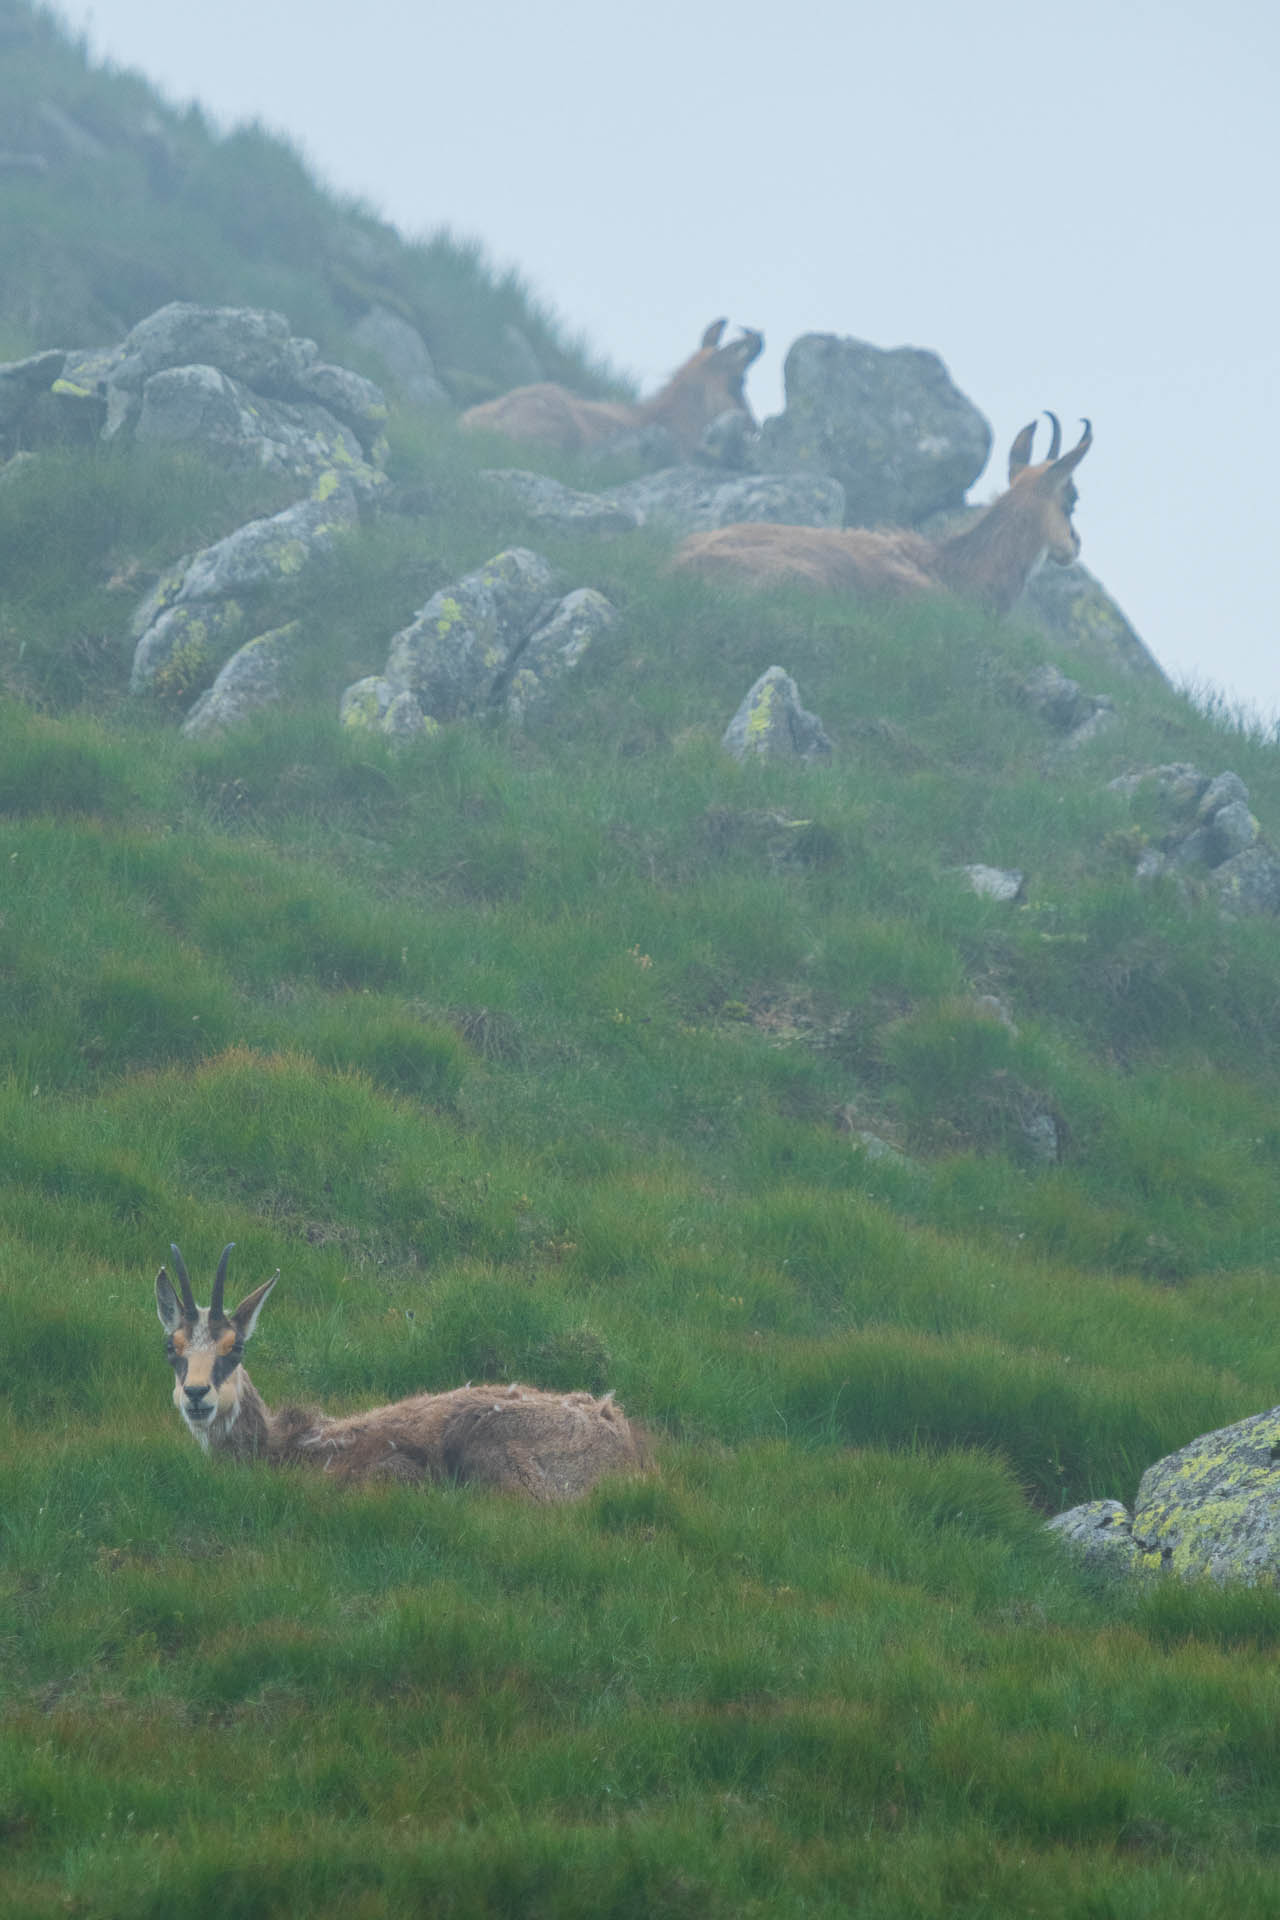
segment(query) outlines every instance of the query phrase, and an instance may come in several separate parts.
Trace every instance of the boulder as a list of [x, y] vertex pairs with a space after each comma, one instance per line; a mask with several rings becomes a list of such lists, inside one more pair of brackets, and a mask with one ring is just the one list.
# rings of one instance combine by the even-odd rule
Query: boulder
[[1280, 1581], [1280, 1407], [1202, 1436], [1152, 1466], [1142, 1476], [1132, 1514], [1115, 1501], [1093, 1502], [1059, 1516], [1048, 1525], [1092, 1566], [1125, 1574], [1165, 1571], [1186, 1580], [1203, 1579], [1272, 1585]]
[[797, 685], [780, 665], [769, 667], [752, 686], [724, 732], [721, 745], [740, 762], [751, 758], [796, 759], [806, 763], [829, 759], [834, 747], [820, 720], [801, 706]]
[[1172, 873], [1194, 894], [1208, 893], [1228, 918], [1280, 914], [1280, 853], [1266, 838], [1250, 808], [1248, 788], [1231, 769], [1211, 779], [1189, 763], [1174, 763], [1133, 771], [1108, 782], [1108, 789], [1131, 800], [1145, 788], [1155, 795], [1159, 817], [1151, 842], [1143, 848], [1135, 873], [1141, 881]]
[[281, 701], [287, 692], [302, 640], [299, 622], [292, 622], [256, 637], [240, 647], [222, 667], [211, 687], [201, 694], [181, 726], [181, 733], [188, 738], [203, 738], [232, 729], [254, 714]]
[[422, 337], [409, 321], [384, 305], [374, 305], [351, 328], [351, 339], [361, 350], [376, 357], [402, 401], [417, 412], [431, 412], [450, 405], [449, 395], [439, 380], [429, 351]]
[[282, 472], [310, 484], [329, 469], [341, 472], [362, 494], [373, 495], [386, 485], [385, 476], [366, 462], [360, 440], [327, 408], [316, 403], [286, 403], [265, 399], [212, 366], [192, 365], [162, 371], [146, 380], [135, 413], [115, 411], [107, 422], [109, 436], [131, 423], [138, 443], [192, 446], [217, 464]]
[[605, 596], [592, 588], [581, 588], [565, 596], [548, 619], [536, 629], [519, 652], [502, 698], [508, 718], [519, 723], [543, 700], [551, 687], [576, 667], [595, 639], [616, 625], [617, 611]]
[[481, 568], [431, 597], [412, 623], [392, 639], [385, 675], [395, 688], [412, 691], [424, 713], [444, 722], [484, 708], [532, 631], [541, 623], [555, 601], [554, 576], [549, 562], [529, 549], [513, 548], [498, 554]]
[[989, 424], [952, 382], [939, 356], [913, 347], [886, 351], [858, 340], [813, 333], [797, 339], [788, 353], [784, 369], [785, 411], [763, 423], [759, 457], [761, 468], [787, 470], [801, 468], [835, 476], [845, 486], [847, 523], [859, 525], [914, 525], [939, 509], [958, 506], [987, 462], [992, 438]]
[[247, 620], [243, 599], [298, 575], [319, 555], [330, 551], [339, 532], [355, 523], [358, 511], [350, 489], [335, 481], [310, 498], [265, 519], [251, 521], [217, 543], [170, 569], [138, 608], [132, 625], [137, 640], [129, 691], [169, 696], [190, 693], [207, 684], [231, 651], [242, 641]]
[[517, 548], [500, 553], [478, 570], [432, 596], [412, 623], [392, 639], [385, 673], [355, 682], [341, 697], [340, 723], [402, 741], [438, 731], [440, 723], [499, 711], [520, 723], [555, 684], [576, 666], [594, 640], [613, 625], [617, 616], [612, 604], [594, 589], [579, 589], [560, 597], [550, 563], [529, 549]]

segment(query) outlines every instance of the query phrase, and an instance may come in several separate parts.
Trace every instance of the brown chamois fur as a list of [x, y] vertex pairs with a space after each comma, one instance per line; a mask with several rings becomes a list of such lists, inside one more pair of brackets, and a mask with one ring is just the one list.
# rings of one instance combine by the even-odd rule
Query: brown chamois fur
[[500, 434], [508, 438], [572, 453], [596, 449], [621, 435], [649, 426], [663, 427], [685, 456], [695, 453], [706, 430], [723, 412], [749, 412], [744, 390], [745, 373], [764, 347], [762, 335], [743, 329], [741, 337], [727, 345], [720, 344], [727, 321], [721, 318], [706, 328], [699, 349], [650, 400], [634, 403], [588, 400], [553, 382], [519, 387], [494, 400], [471, 407], [459, 417], [462, 429]]
[[610, 1396], [598, 1399], [586, 1392], [560, 1394], [522, 1386], [469, 1385], [443, 1393], [418, 1395], [356, 1415], [334, 1418], [312, 1409], [287, 1407], [273, 1414], [259, 1395], [240, 1360], [277, 1273], [227, 1314], [222, 1298], [230, 1245], [223, 1252], [208, 1309], [197, 1307], [179, 1249], [172, 1247], [181, 1298], [162, 1266], [156, 1278], [157, 1311], [168, 1336], [168, 1356], [175, 1372], [174, 1400], [188, 1427], [206, 1451], [238, 1459], [313, 1466], [346, 1481], [389, 1479], [415, 1483], [457, 1480], [517, 1493], [536, 1501], [551, 1502], [579, 1497], [605, 1474], [638, 1470], [648, 1463], [647, 1443]]
[[1021, 430], [1010, 449], [1009, 486], [967, 529], [935, 541], [908, 529], [812, 528], [768, 523], [736, 524], [687, 537], [676, 550], [673, 566], [705, 577], [764, 587], [787, 581], [863, 596], [907, 596], [946, 591], [1000, 614], [1008, 612], [1043, 557], [1065, 565], [1078, 557], [1080, 542], [1070, 517], [1077, 497], [1072, 474], [1093, 441], [1088, 421], [1078, 446], [1059, 458], [1061, 437], [1057, 419], [1051, 414], [1052, 442], [1048, 459], [1034, 466], [1028, 464], [1036, 422]]

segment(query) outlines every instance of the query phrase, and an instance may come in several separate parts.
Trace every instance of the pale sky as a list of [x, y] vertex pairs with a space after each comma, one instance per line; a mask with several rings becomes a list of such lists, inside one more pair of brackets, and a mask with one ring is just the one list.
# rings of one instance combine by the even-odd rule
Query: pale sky
[[443, 227], [478, 238], [498, 267], [514, 266], [570, 329], [650, 389], [691, 351], [705, 323], [721, 314], [764, 331], [768, 346], [749, 387], [759, 417], [779, 409], [785, 348], [804, 331], [933, 348], [995, 428], [997, 452], [971, 498], [997, 489], [1013, 433], [1041, 409], [1094, 420], [1095, 445], [1079, 474], [1082, 552], [1174, 680], [1209, 684], [1271, 719], [1280, 712], [1280, 639], [1273, 557], [1280, 414], [1276, 197], [1280, 181], [1280, 10], [1272, 0], [1058, 0], [905, 0], [865, 7], [852, 0], [603, 6], [600, 0], [481, 0], [411, 5], [402, 0], [234, 0], [161, 8], [152, 0], [67, 0], [61, 12], [100, 58], [144, 72], [174, 104], [196, 99], [223, 128], [253, 117], [291, 138], [327, 185], [360, 198], [411, 237]]

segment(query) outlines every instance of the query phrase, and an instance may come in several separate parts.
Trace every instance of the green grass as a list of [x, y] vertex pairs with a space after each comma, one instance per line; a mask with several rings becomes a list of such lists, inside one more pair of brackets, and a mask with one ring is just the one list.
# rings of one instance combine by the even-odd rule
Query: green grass
[[[663, 540], [547, 538], [478, 480], [494, 450], [394, 416], [390, 473], [416, 511], [363, 526], [253, 612], [306, 626], [310, 677], [291, 711], [198, 746], [126, 693], [132, 609], [160, 570], [284, 497], [180, 459], [69, 441], [0, 495], [0, 1787], [0, 1906], [18, 1916], [622, 1916], [982, 1920], [1037, 1912], [1100, 1920], [1275, 1912], [1279, 1598], [1274, 1590], [1095, 1587], [1042, 1529], [1064, 1504], [1132, 1493], [1152, 1460], [1275, 1399], [1280, 948], [1270, 924], [1230, 923], [1173, 888], [1137, 889], [1131, 863], [1161, 820], [1106, 791], [1119, 770], [1178, 759], [1242, 775], [1265, 831], [1280, 832], [1276, 745], [1246, 719], [1057, 653], [1057, 665], [1116, 701], [1120, 728], [1067, 764], [1011, 692], [1044, 645], [954, 605], [861, 609], [792, 592], [745, 600], [671, 577]], [[216, 140], [196, 115], [166, 118], [188, 186], [167, 202], [124, 137], [150, 96], [40, 25], [0, 81], [19, 146], [30, 99], [56, 98], [112, 147], [80, 197], [6, 183], [0, 255], [86, 339], [173, 296], [275, 303], [340, 359], [344, 326], [375, 297], [422, 325], [460, 397], [495, 384], [507, 325], [525, 330], [551, 374], [598, 386], [606, 375], [472, 249], [446, 236], [409, 249], [323, 196], [288, 149], [254, 129]], [[242, 1291], [283, 1269], [249, 1360], [266, 1399], [347, 1410], [484, 1377], [614, 1392], [655, 1437], [656, 1472], [550, 1513], [463, 1488], [363, 1490], [205, 1461], [173, 1411], [151, 1281], [176, 1239], [203, 1291], [225, 1241]], [[437, 587], [517, 541], [610, 596], [623, 617], [524, 732], [468, 723], [407, 754], [339, 734], [334, 701]], [[746, 686], [779, 660], [840, 745], [828, 768], [737, 767], [717, 743]], [[973, 860], [1026, 870], [1025, 906], [976, 898], [954, 870]], [[1044, 1165], [1026, 1129], [1050, 1115], [1061, 1151]], [[7, 352], [39, 346], [0, 305]], [[862, 1131], [893, 1142], [903, 1159], [871, 1159]]]

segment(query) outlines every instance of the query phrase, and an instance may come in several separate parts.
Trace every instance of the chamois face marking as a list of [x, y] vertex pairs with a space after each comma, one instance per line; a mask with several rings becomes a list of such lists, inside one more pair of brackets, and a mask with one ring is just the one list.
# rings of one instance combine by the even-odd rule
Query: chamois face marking
[[182, 1298], [162, 1266], [155, 1282], [158, 1317], [167, 1334], [166, 1353], [175, 1375], [173, 1401], [193, 1436], [207, 1449], [215, 1422], [228, 1431], [238, 1418], [243, 1375], [240, 1371], [244, 1345], [252, 1331], [262, 1304], [279, 1276], [274, 1276], [227, 1316], [223, 1311], [222, 1296], [231, 1244], [223, 1251], [209, 1307], [197, 1307], [179, 1249], [172, 1247]]

